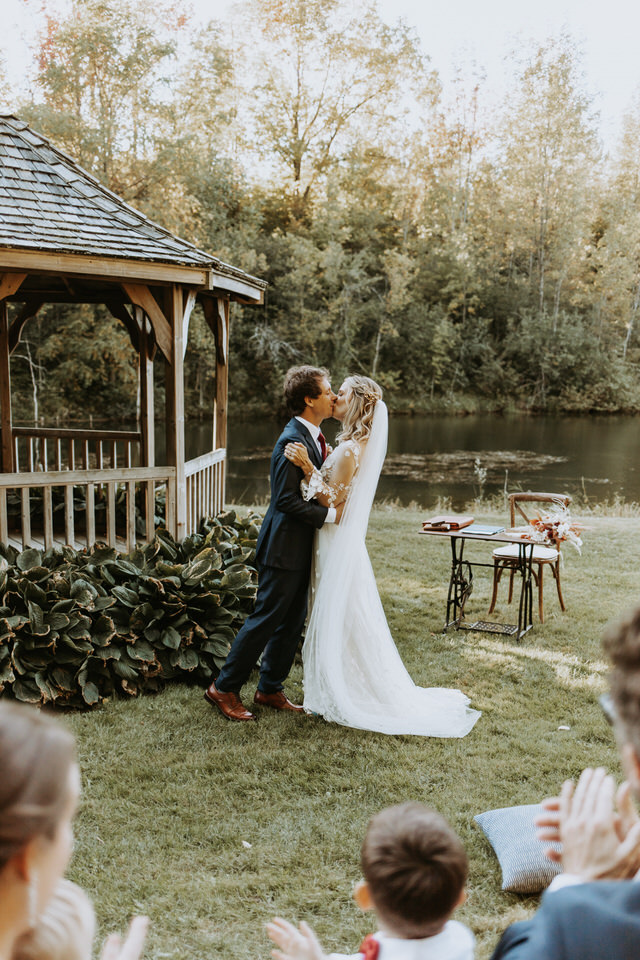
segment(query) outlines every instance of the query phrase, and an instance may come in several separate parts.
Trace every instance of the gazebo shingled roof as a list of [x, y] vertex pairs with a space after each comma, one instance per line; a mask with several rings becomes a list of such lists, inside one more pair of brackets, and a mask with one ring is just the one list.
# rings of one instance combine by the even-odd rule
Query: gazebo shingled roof
[[264, 291], [266, 282], [228, 264], [171, 233], [132, 207], [102, 184], [43, 136], [13, 115], [0, 115], [0, 247], [73, 253], [170, 263], [213, 268], [219, 274], [246, 281], [258, 291]]
[[[22, 543], [30, 531], [26, 490], [53, 484], [53, 474], [47, 479], [46, 443], [54, 439], [51, 428], [17, 429], [12, 424], [9, 356], [18, 344], [22, 328], [45, 302], [103, 303], [126, 327], [139, 357], [141, 413], [139, 443], [145, 482], [154, 483], [153, 357], [157, 347], [165, 357], [167, 465], [170, 469], [171, 503], [167, 505], [167, 523], [178, 537], [197, 526], [201, 512], [223, 503], [228, 369], [229, 301], [262, 304], [266, 282], [224, 262], [164, 229], [122, 200], [41, 135], [14, 115], [0, 115], [0, 448], [4, 478], [0, 473], [0, 541], [7, 535], [7, 490], [23, 489]], [[216, 367], [214, 429], [214, 450], [190, 464], [185, 464], [183, 360], [191, 310], [198, 299], [215, 338]], [[109, 480], [89, 478], [89, 467], [96, 458], [88, 452], [88, 442], [103, 443], [83, 430], [85, 472], [75, 470], [75, 456], [70, 449], [66, 487], [79, 479], [87, 485], [87, 496], [95, 483], [117, 483], [114, 445]], [[19, 440], [44, 444], [44, 473], [20, 473]], [[58, 478], [60, 468], [60, 434], [71, 444], [70, 431], [57, 431]], [[9, 324], [8, 302], [23, 305]], [[127, 542], [133, 538], [130, 506]], [[128, 484], [139, 483], [142, 477], [130, 473]], [[95, 462], [105, 463], [101, 446]], [[109, 537], [115, 537], [113, 521]]]

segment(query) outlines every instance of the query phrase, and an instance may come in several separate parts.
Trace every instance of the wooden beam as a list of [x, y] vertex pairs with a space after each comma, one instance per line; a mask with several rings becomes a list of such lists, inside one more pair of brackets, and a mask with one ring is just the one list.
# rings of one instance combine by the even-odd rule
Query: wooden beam
[[192, 289], [187, 292], [184, 298], [183, 327], [183, 358], [186, 354], [188, 342], [188, 334], [190, 317], [194, 306], [196, 302], [197, 291]]
[[[255, 305], [264, 303], [264, 294], [265, 282], [258, 280], [247, 275], [246, 279], [238, 277], [231, 277], [216, 271], [215, 266], [211, 272], [211, 281], [209, 289], [216, 295], [238, 294], [238, 299], [242, 298], [247, 302]], [[250, 281], [255, 280], [255, 284]]]
[[184, 413], [183, 320], [184, 309], [181, 285], [174, 285], [171, 291], [167, 291], [165, 309], [171, 317], [172, 341], [172, 352], [173, 362], [166, 363], [165, 372], [166, 437], [167, 464], [174, 467], [176, 472], [175, 485], [172, 491], [173, 502], [171, 506], [167, 503], [167, 516], [173, 518], [174, 529], [168, 530], [176, 539], [181, 540], [186, 534], [187, 526]]
[[0, 276], [0, 300], [3, 300], [15, 294], [28, 275], [25, 273], [5, 273]]
[[[206, 322], [214, 335], [216, 347], [217, 362], [224, 365], [227, 361], [228, 339], [228, 330], [226, 329], [228, 314], [228, 301], [224, 298], [215, 298], [202, 296], [200, 299], [202, 304]], [[227, 303], [227, 313], [225, 313], [220, 304]]]
[[217, 301], [217, 347], [218, 363], [224, 365], [228, 365], [229, 328], [228, 322], [230, 306], [229, 301], [221, 298], [220, 297]]
[[44, 300], [34, 298], [30, 298], [26, 300], [22, 309], [11, 325], [9, 332], [9, 347], [10, 353], [14, 352], [20, 342], [22, 330], [27, 321], [35, 316], [44, 304]]
[[120, 282], [124, 281], [155, 282], [166, 284], [180, 282], [208, 289], [211, 285], [211, 269], [206, 265], [194, 266], [119, 258], [67, 253], [5, 248], [0, 251], [0, 271], [9, 270], [26, 270], [30, 273], [61, 274], [80, 277], [87, 276], [97, 279], [109, 278]]
[[87, 304], [104, 304], [107, 298], [117, 298], [123, 296], [119, 284], [110, 283], [108, 288], [103, 286], [102, 292], [98, 293], [94, 292], [97, 286], [96, 281], [90, 280], [92, 284], [92, 291], [90, 292], [86, 289], [78, 292], [73, 299], [68, 292], [40, 287], [36, 290], [20, 292], [6, 299], [11, 303], [25, 303], [29, 299], [34, 299], [36, 296], [45, 303], [51, 303], [72, 304], [76, 303]]
[[8, 314], [6, 299], [0, 302], [0, 415], [1, 437], [2, 469], [3, 473], [14, 473], [14, 450], [12, 428], [11, 389]]
[[[172, 363], [173, 336], [171, 326], [148, 287], [141, 284], [123, 283], [122, 287], [133, 305], [142, 308], [149, 318], [153, 327], [157, 344], [168, 363]], [[182, 306], [181, 304], [180, 316], [181, 338], [182, 342]]]
[[133, 348], [139, 353], [141, 348], [140, 333], [140, 327], [137, 321], [130, 313], [122, 300], [113, 299], [105, 300], [105, 304], [113, 316], [123, 323], [128, 332]]

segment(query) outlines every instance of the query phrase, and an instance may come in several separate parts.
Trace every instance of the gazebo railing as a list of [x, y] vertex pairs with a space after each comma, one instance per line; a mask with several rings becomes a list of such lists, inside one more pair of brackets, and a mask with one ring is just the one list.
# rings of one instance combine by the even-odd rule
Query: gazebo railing
[[214, 516], [224, 509], [224, 488], [226, 453], [226, 449], [222, 448], [208, 453], [185, 463], [186, 487], [187, 519], [187, 534], [196, 533], [202, 518]]
[[97, 541], [104, 541], [110, 546], [129, 551], [135, 548], [136, 541], [148, 541], [153, 538], [156, 525], [156, 497], [165, 492], [165, 517], [157, 522], [172, 531], [175, 526], [176, 467], [166, 467], [44, 471], [25, 473], [0, 474], [0, 541], [24, 549], [29, 546], [42, 546], [46, 549], [55, 545], [91, 546]]
[[15, 472], [77, 470], [130, 468], [140, 464], [141, 437], [139, 432], [125, 431], [82, 430], [55, 428], [33, 428], [13, 427], [13, 437]]

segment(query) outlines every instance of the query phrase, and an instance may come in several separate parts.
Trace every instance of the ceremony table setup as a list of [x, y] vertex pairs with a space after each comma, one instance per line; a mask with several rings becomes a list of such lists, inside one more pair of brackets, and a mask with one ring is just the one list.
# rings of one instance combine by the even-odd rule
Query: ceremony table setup
[[[510, 530], [501, 530], [497, 527], [486, 527], [484, 531], [472, 529], [481, 525], [474, 523], [467, 527], [446, 530], [433, 528], [418, 531], [423, 535], [449, 539], [451, 548], [451, 570], [447, 595], [446, 616], [443, 631], [447, 631], [451, 628], [494, 633], [514, 636], [517, 641], [533, 627], [532, 610], [532, 565], [534, 542], [525, 540], [518, 534]], [[465, 620], [465, 605], [473, 590], [473, 567], [485, 567], [493, 569], [494, 563], [466, 559], [464, 554], [466, 543], [472, 541], [495, 544], [515, 544], [518, 548], [516, 565], [520, 580], [520, 590], [518, 606], [518, 619], [516, 625], [477, 619]]]
[[[514, 636], [517, 641], [533, 627], [533, 583], [537, 584], [539, 620], [544, 623], [543, 598], [543, 573], [545, 565], [550, 567], [556, 583], [559, 603], [562, 611], [566, 609], [560, 585], [561, 544], [569, 541], [579, 553], [583, 542], [579, 535], [585, 527], [571, 519], [568, 510], [571, 498], [564, 494], [517, 492], [509, 495], [510, 527], [506, 529], [498, 523], [492, 524], [477, 523], [471, 515], [438, 516], [423, 522], [420, 535], [450, 538], [451, 564], [444, 631], [454, 628]], [[508, 603], [511, 603], [515, 577], [519, 578], [518, 616], [517, 623], [502, 623], [491, 620], [465, 619], [465, 605], [473, 590], [473, 567], [485, 567], [493, 569], [493, 588], [488, 614], [492, 613], [495, 607], [499, 582], [503, 572], [509, 571], [509, 586]], [[493, 548], [491, 562], [465, 558], [465, 545], [468, 541], [507, 545]], [[538, 509], [531, 517], [526, 511], [531, 504], [545, 504], [547, 510]], [[526, 523], [516, 527], [516, 515]]]

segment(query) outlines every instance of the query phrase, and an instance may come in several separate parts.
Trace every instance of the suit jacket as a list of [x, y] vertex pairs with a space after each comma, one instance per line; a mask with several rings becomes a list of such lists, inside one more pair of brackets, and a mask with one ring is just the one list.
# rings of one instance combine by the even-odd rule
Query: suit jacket
[[629, 960], [640, 957], [640, 881], [599, 881], [591, 883], [569, 886], [544, 895], [540, 909], [531, 920], [515, 924], [507, 929], [493, 956], [497, 960], [595, 960], [609, 957], [618, 960]]
[[290, 570], [303, 569], [310, 565], [313, 543], [314, 529], [322, 527], [329, 509], [314, 500], [305, 501], [300, 492], [300, 484], [304, 472], [284, 457], [284, 448], [288, 442], [301, 442], [305, 444], [312, 462], [319, 468], [322, 464], [321, 456], [310, 434], [298, 420], [292, 418], [278, 439], [272, 454], [270, 466], [270, 478], [271, 498], [269, 507], [261, 526], [256, 549], [256, 558], [259, 564]]

